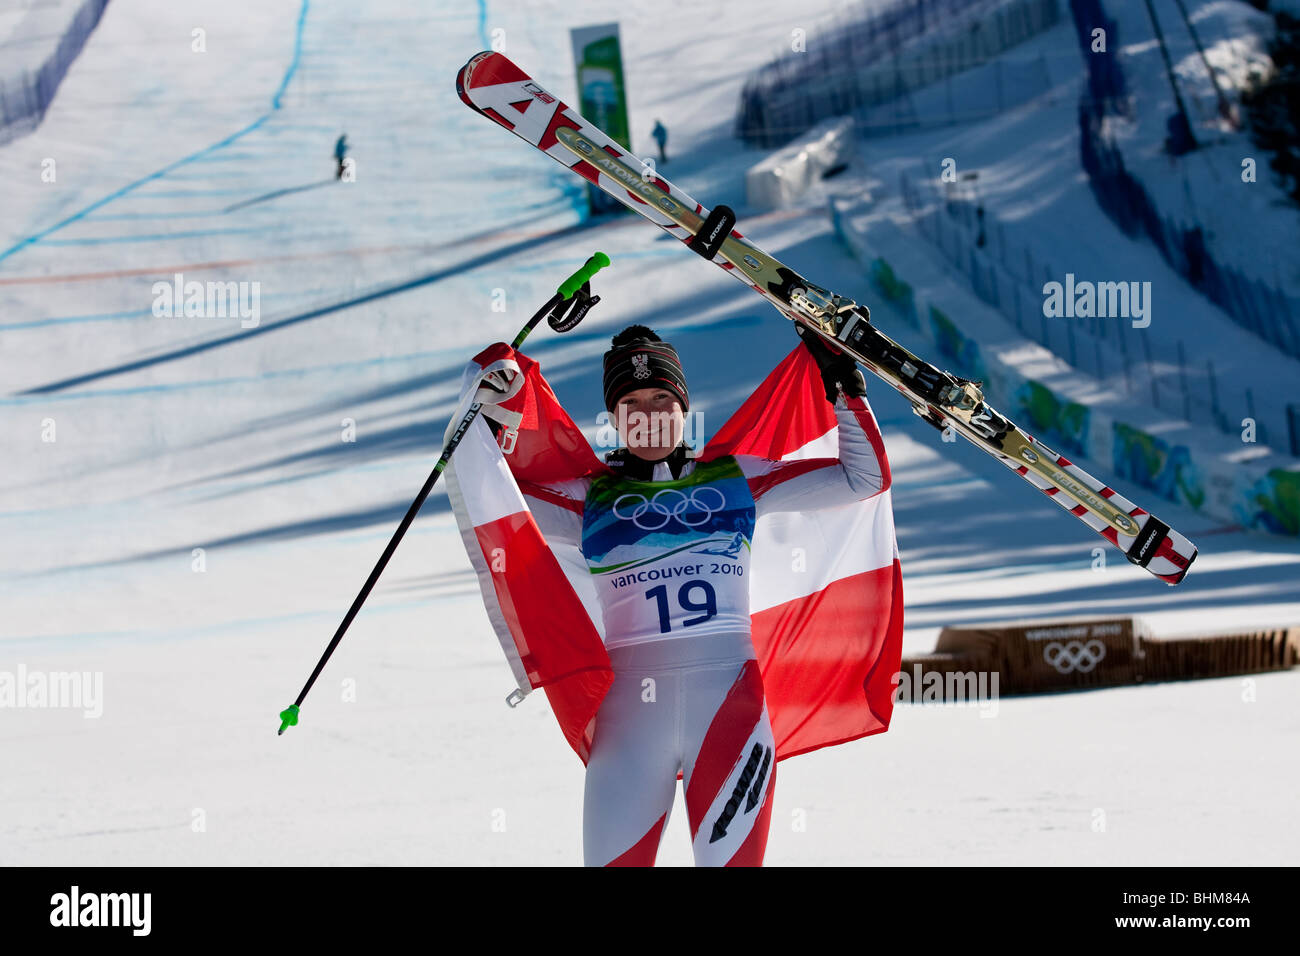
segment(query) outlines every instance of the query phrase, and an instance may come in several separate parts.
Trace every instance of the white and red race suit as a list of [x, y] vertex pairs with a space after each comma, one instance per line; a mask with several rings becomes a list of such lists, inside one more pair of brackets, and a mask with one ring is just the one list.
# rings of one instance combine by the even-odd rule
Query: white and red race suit
[[840, 397], [835, 404], [839, 457], [778, 461], [747, 455], [724, 455], [708, 461], [686, 460], [675, 475], [667, 462], [656, 463], [646, 479], [619, 473], [547, 484], [546, 491], [562, 506], [536, 516], [547, 540], [578, 544], [596, 584], [614, 680], [598, 711], [584, 792], [584, 857], [586, 865], [652, 865], [681, 773], [696, 865], [761, 865], [765, 849], [775, 775], [773, 736], [750, 632], [749, 565], [756, 519], [765, 514], [826, 508], [866, 499], [883, 491], [888, 482], [879, 430], [862, 399]]

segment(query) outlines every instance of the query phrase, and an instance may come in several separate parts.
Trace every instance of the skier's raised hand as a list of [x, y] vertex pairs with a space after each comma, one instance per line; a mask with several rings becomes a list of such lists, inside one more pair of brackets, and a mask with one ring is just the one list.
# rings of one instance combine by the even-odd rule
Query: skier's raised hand
[[795, 323], [796, 332], [816, 361], [822, 376], [827, 400], [834, 402], [840, 389], [848, 397], [862, 397], [866, 395], [865, 380], [855, 361], [846, 353], [834, 350], [818, 335], [800, 323]]
[[474, 399], [486, 405], [496, 405], [513, 396], [517, 389], [513, 388], [515, 372], [505, 369], [497, 369], [482, 377]]

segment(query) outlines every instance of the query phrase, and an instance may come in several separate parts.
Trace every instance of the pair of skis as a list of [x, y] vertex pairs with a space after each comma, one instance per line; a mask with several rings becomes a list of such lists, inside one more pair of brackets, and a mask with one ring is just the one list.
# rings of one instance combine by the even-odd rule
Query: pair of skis
[[726, 205], [707, 210], [546, 90], [503, 54], [487, 51], [475, 55], [457, 74], [457, 91], [465, 104], [508, 129], [753, 288], [786, 317], [813, 330], [834, 347], [844, 351], [907, 398], [917, 414], [940, 430], [951, 428], [1038, 488], [1123, 552], [1128, 560], [1174, 586], [1182, 580], [1198, 551], [1191, 541], [1022, 430], [984, 401], [979, 384], [955, 376], [917, 357], [872, 325], [868, 308], [812, 283], [744, 238], [734, 227], [735, 215]]

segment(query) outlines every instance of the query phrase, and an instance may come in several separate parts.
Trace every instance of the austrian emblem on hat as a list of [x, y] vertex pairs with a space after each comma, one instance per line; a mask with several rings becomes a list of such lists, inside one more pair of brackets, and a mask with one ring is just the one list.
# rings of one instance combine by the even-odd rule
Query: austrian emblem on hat
[[634, 378], [639, 379], [645, 379], [650, 377], [650, 371], [648, 367], [648, 354], [635, 354], [631, 356]]

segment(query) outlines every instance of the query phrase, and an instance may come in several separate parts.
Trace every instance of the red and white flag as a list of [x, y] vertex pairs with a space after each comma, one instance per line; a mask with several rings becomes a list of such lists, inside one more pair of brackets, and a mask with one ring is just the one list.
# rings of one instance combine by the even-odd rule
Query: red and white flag
[[[568, 742], [586, 764], [593, 736], [596, 712], [613, 679], [593, 578], [577, 546], [546, 540], [549, 510], [574, 507], [571, 498], [548, 491], [548, 485], [608, 473], [581, 431], [564, 410], [534, 360], [500, 342], [477, 355], [464, 371], [460, 404], [447, 435], [475, 400], [489, 400], [454, 454], [446, 474], [448, 492], [491, 621], [518, 683], [518, 697], [543, 688]], [[866, 404], [858, 414], [876, 447], [886, 489], [866, 500], [814, 510], [762, 515], [755, 526], [750, 572], [752, 634], [776, 745], [776, 760], [887, 730], [902, 647], [903, 595], [890, 498], [888, 465], [873, 417]], [[798, 344], [708, 443], [698, 460], [733, 454], [780, 460], [834, 458], [837, 450], [836, 421], [812, 356]], [[507, 426], [499, 446], [483, 416]], [[510, 383], [503, 394], [482, 385], [487, 377]]]

